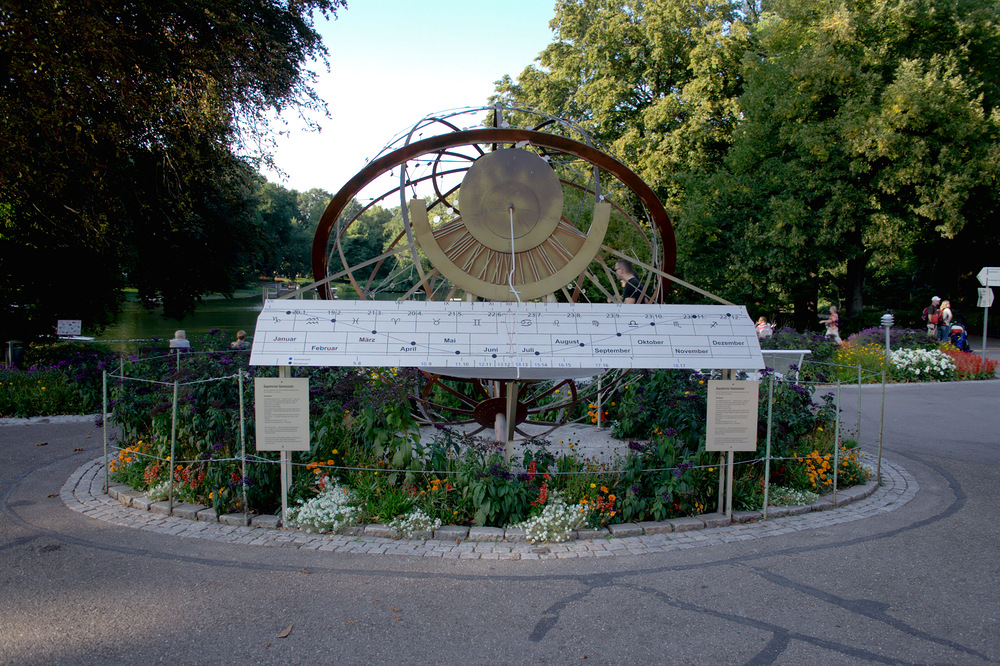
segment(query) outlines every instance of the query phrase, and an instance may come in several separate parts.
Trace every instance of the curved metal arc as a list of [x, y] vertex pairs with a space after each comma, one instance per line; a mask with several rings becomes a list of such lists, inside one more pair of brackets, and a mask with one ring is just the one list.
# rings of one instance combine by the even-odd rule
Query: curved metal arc
[[[664, 243], [664, 272], [671, 273], [676, 266], [676, 241], [667, 213], [653, 191], [631, 169], [612, 157], [592, 147], [561, 136], [523, 129], [484, 128], [473, 130], [465, 130], [420, 140], [372, 161], [349, 181], [332, 199], [319, 223], [314, 240], [312, 256], [314, 276], [318, 281], [326, 273], [325, 258], [330, 232], [337, 218], [355, 194], [384, 172], [417, 156], [454, 146], [481, 143], [514, 143], [525, 141], [533, 145], [551, 148], [586, 159], [613, 175], [635, 193], [645, 206]], [[325, 298], [330, 298], [329, 287], [325, 286], [320, 294]], [[408, 216], [404, 206], [404, 224]]]

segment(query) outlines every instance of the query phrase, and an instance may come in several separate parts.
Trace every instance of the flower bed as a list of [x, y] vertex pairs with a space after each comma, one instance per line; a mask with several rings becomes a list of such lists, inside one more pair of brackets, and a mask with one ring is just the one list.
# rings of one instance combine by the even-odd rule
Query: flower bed
[[925, 381], [949, 381], [955, 377], [956, 363], [944, 352], [937, 349], [928, 350], [922, 349], [901, 349], [890, 352], [890, 361], [893, 380], [900, 382]]
[[[343, 369], [296, 368], [293, 373], [310, 379], [311, 450], [293, 453], [294, 473], [289, 499], [290, 523], [311, 531], [336, 531], [355, 524], [388, 525], [399, 534], [425, 534], [443, 524], [521, 528], [530, 540], [557, 540], [578, 529], [599, 529], [622, 522], [658, 521], [701, 514], [718, 502], [718, 454], [704, 452], [704, 415], [708, 377], [685, 371], [638, 373], [605, 406], [616, 431], [631, 440], [625, 454], [599, 461], [570, 450], [555, 456], [545, 441], [526, 442], [513, 461], [506, 461], [502, 446], [443, 428], [428, 442], [421, 442], [407, 397], [417, 391], [414, 373]], [[250, 453], [245, 467], [240, 459], [237, 369], [251, 377], [277, 370], [246, 367], [246, 354], [231, 354], [224, 336], [199, 344], [200, 354], [185, 355], [178, 370], [175, 358], [129, 358], [124, 373], [135, 380], [114, 385], [113, 418], [123, 431], [122, 450], [113, 467], [113, 478], [138, 490], [160, 492], [173, 479], [175, 500], [215, 507], [218, 516], [234, 512], [275, 513], [280, 505], [277, 453]], [[828, 395], [813, 402], [811, 389], [781, 383], [775, 398], [775, 481], [804, 490], [813, 488], [806, 456], [831, 454], [834, 410]], [[738, 454], [734, 499], [736, 510], [761, 508], [763, 468], [757, 454]], [[173, 382], [179, 381], [175, 457], [170, 461]], [[245, 380], [243, 401], [248, 414], [253, 403], [253, 383]], [[246, 450], [253, 452], [253, 421], [246, 419]], [[586, 421], [585, 405], [574, 417]]]

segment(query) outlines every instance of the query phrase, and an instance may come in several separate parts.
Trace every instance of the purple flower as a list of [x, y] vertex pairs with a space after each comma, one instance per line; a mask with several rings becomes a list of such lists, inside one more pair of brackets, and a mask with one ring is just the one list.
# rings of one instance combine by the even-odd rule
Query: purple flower
[[635, 451], [640, 452], [646, 449], [644, 444], [640, 442], [636, 441], [630, 441], [628, 444], [628, 448]]

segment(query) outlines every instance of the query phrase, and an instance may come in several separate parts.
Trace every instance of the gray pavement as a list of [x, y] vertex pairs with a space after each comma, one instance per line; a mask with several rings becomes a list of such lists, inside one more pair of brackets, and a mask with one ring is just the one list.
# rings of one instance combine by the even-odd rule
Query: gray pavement
[[[889, 386], [886, 392], [883, 485], [868, 497], [832, 510], [694, 532], [578, 542], [529, 560], [527, 544], [438, 544], [458, 557], [426, 555], [393, 540], [362, 537], [347, 539], [231, 526], [230, 538], [221, 538], [221, 525], [138, 512], [93, 492], [99, 478], [100, 430], [85, 422], [0, 426], [0, 663], [34, 664], [175, 663], [851, 663], [1000, 663], [1000, 581], [996, 557], [1000, 543], [995, 521], [1000, 440], [1000, 380], [986, 382]], [[881, 386], [862, 386], [861, 440], [871, 459], [877, 447]], [[858, 388], [843, 390], [845, 423], [854, 423]]]

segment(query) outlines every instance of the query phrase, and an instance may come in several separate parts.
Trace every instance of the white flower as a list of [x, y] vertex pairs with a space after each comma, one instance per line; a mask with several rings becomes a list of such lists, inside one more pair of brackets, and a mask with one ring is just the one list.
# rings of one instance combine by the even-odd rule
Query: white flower
[[556, 493], [552, 493], [541, 514], [525, 521], [515, 526], [524, 530], [526, 538], [530, 543], [549, 542], [559, 542], [568, 540], [573, 530], [581, 528], [585, 522], [585, 515], [580, 511], [579, 507], [568, 504]]
[[356, 522], [359, 512], [357, 508], [351, 505], [352, 496], [347, 489], [336, 484], [328, 483], [327, 488], [314, 497], [288, 510], [289, 524], [309, 532], [335, 532], [347, 526]]
[[417, 532], [430, 532], [441, 527], [442, 523], [441, 519], [436, 519], [432, 520], [422, 509], [416, 508], [404, 516], [395, 518], [389, 523], [389, 527], [396, 530], [400, 538], [412, 538]]

